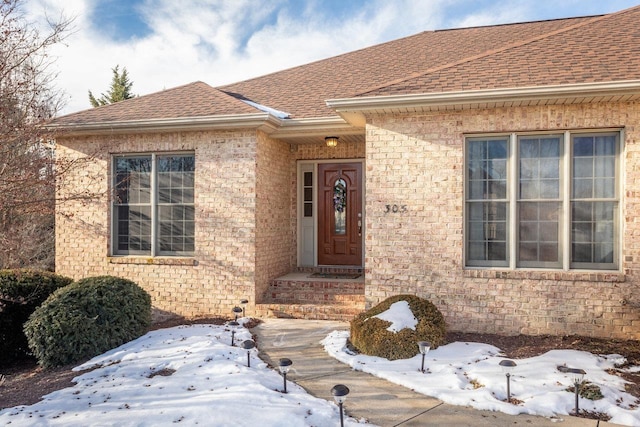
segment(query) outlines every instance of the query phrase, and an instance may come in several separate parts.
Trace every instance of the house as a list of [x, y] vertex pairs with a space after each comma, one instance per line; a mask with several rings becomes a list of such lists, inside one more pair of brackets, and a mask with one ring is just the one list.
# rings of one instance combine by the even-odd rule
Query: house
[[157, 309], [186, 316], [226, 315], [245, 298], [249, 314], [320, 318], [347, 318], [394, 294], [409, 293], [430, 299], [443, 313], [451, 330], [513, 334], [577, 334], [601, 337], [640, 338], [640, 25], [640, 6], [607, 15], [427, 32], [215, 89], [201, 81], [55, 119], [59, 159], [85, 164], [59, 184], [60, 199], [79, 190], [101, 195], [92, 199], [63, 201], [57, 206], [56, 267], [58, 272], [75, 278], [106, 274], [128, 277], [147, 289]]

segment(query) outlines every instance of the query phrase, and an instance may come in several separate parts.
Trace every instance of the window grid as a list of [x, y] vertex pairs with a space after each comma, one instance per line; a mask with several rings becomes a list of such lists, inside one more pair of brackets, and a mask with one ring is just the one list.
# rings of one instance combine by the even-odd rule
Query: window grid
[[[469, 137], [466, 142], [465, 265], [486, 267], [576, 269], [617, 269], [619, 264], [618, 215], [618, 189], [620, 141], [620, 132], [567, 132], [562, 135], [544, 134], [529, 134], [488, 137]], [[500, 218], [504, 218], [504, 232], [492, 221], [490, 211], [497, 212], [494, 203], [502, 203], [503, 199], [491, 200], [490, 182], [495, 180], [489, 164], [494, 160], [488, 153], [488, 141], [507, 141], [507, 151], [505, 171], [509, 181], [505, 183], [504, 211]], [[496, 243], [494, 237], [505, 237], [504, 258], [498, 261], [490, 255], [499, 255], [494, 246], [491, 254], [490, 243]]]
[[115, 195], [113, 204], [114, 228], [114, 253], [126, 255], [187, 255], [193, 252], [195, 248], [194, 236], [195, 232], [194, 185], [195, 160], [193, 155], [178, 154], [168, 155], [157, 155], [153, 154], [114, 158]]

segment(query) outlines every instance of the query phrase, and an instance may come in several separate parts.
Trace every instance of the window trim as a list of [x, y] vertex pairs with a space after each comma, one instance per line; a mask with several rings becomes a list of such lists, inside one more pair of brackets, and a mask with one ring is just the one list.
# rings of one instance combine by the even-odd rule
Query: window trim
[[[502, 133], [470, 133], [464, 135], [463, 156], [464, 167], [463, 182], [463, 269], [485, 269], [551, 271], [571, 271], [620, 272], [622, 268], [623, 230], [623, 198], [624, 156], [624, 128], [590, 128], [588, 129], [532, 131]], [[616, 136], [615, 169], [615, 201], [617, 208], [614, 213], [614, 263], [581, 265], [571, 262], [571, 204], [573, 200], [571, 192], [573, 144], [573, 137], [594, 134]], [[558, 268], [546, 266], [517, 266], [519, 234], [518, 213], [519, 153], [519, 138], [529, 136], [547, 136], [560, 135], [562, 147], [560, 190], [561, 194], [561, 209], [559, 238], [561, 262], [562, 266]], [[468, 252], [469, 234], [468, 224], [469, 206], [468, 192], [469, 176], [468, 164], [469, 160], [468, 143], [471, 139], [508, 138], [507, 167], [507, 194], [508, 198], [507, 227], [507, 244], [506, 251], [508, 258], [506, 263], [493, 261], [470, 261]]]
[[[158, 157], [169, 157], [174, 156], [193, 157], [195, 165], [196, 156], [194, 151], [172, 151], [168, 152], [139, 152], [111, 154], [111, 175], [109, 180], [111, 201], [110, 199], [110, 253], [112, 257], [153, 258], [167, 257], [171, 258], [180, 257], [192, 257], [195, 252], [195, 246], [193, 251], [160, 251], [159, 244], [159, 228], [158, 196], [157, 163]], [[116, 193], [117, 159], [128, 158], [134, 158], [137, 157], [151, 157], [150, 186], [150, 200], [149, 204], [151, 213], [151, 248], [149, 252], [132, 250], [122, 251], [118, 250], [118, 229], [116, 209], [119, 205], [115, 203], [116, 197]], [[194, 202], [186, 205], [193, 205], [195, 209], [195, 198]]]

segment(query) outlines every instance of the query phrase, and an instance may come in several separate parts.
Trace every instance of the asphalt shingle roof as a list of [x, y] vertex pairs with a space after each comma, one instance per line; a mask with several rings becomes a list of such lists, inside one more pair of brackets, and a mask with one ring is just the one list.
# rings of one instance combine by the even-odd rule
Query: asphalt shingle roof
[[290, 114], [292, 118], [311, 118], [337, 115], [324, 103], [328, 99], [402, 94], [417, 94], [497, 88], [510, 88], [640, 79], [640, 5], [617, 13], [606, 15], [449, 30], [427, 31], [411, 36], [248, 80], [215, 88], [201, 82], [197, 82], [125, 101], [64, 116], [55, 120], [56, 125], [64, 125], [134, 120], [146, 120], [258, 113], [257, 109], [239, 100], [243, 98]]

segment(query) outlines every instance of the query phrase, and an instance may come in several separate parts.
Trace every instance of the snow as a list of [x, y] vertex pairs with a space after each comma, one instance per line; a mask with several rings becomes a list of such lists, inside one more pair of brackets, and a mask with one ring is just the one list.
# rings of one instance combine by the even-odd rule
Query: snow
[[[239, 344], [252, 337], [246, 328], [237, 328], [235, 335], [236, 346], [231, 346], [231, 332], [229, 327], [213, 325], [189, 325], [154, 331], [95, 358], [75, 368], [77, 372], [86, 371], [74, 379], [75, 386], [53, 392], [34, 405], [10, 408], [0, 411], [0, 424], [15, 426], [84, 426], [88, 425], [129, 426], [195, 425], [212, 426], [305, 426], [337, 425], [340, 411], [335, 403], [313, 397], [291, 381], [287, 383], [287, 394], [282, 393], [284, 378], [257, 357], [257, 348], [249, 351], [250, 367], [247, 367], [247, 352]], [[351, 426], [359, 424], [357, 420], [346, 416], [344, 425]]]
[[388, 331], [397, 333], [398, 332], [405, 328], [415, 330], [418, 321], [413, 314], [407, 301], [399, 301], [394, 303], [385, 311], [373, 317], [386, 321], [391, 322], [391, 324], [387, 329]]
[[575, 405], [575, 394], [566, 390], [573, 385], [569, 375], [558, 371], [558, 365], [584, 369], [587, 373], [584, 380], [599, 386], [604, 398], [596, 401], [580, 398], [579, 409], [605, 413], [612, 417], [610, 422], [623, 425], [640, 426], [640, 409], [635, 398], [624, 391], [625, 381], [620, 377], [606, 372], [625, 360], [619, 355], [596, 355], [586, 352], [571, 350], [553, 350], [539, 356], [523, 359], [514, 359], [517, 365], [511, 373], [510, 396], [522, 402], [516, 405], [507, 402], [506, 377], [498, 363], [505, 358], [499, 349], [488, 344], [465, 342], [454, 342], [430, 351], [425, 358], [425, 373], [420, 372], [422, 355], [417, 355], [410, 359], [390, 361], [382, 358], [354, 354], [346, 347], [349, 331], [335, 331], [322, 341], [326, 351], [335, 358], [359, 371], [366, 372], [453, 405], [471, 406], [478, 409], [498, 411], [513, 415], [520, 414], [538, 415], [552, 418], [573, 413]]
[[[283, 377], [258, 358], [258, 349], [249, 350], [251, 366], [247, 367], [247, 352], [239, 344], [252, 337], [245, 327], [238, 327], [235, 336], [236, 346], [231, 346], [231, 332], [228, 326], [206, 325], [190, 325], [154, 331], [78, 366], [75, 386], [53, 392], [34, 405], [9, 408], [0, 411], [0, 424], [15, 426], [72, 426], [95, 425], [142, 426], [185, 425], [246, 426], [321, 426], [338, 424], [339, 414], [336, 403], [313, 397], [294, 383], [288, 381], [286, 394], [282, 393]], [[572, 385], [569, 375], [559, 371], [558, 366], [581, 368], [587, 372], [585, 380], [599, 386], [604, 398], [596, 401], [580, 398], [579, 409], [609, 414], [612, 423], [640, 427], [640, 409], [635, 398], [624, 391], [625, 380], [606, 371], [625, 361], [621, 355], [599, 355], [573, 350], [554, 350], [536, 357], [514, 360], [517, 364], [511, 375], [511, 396], [521, 402], [517, 404], [506, 403], [506, 378], [499, 365], [504, 358], [499, 348], [482, 343], [454, 342], [432, 350], [425, 356], [425, 373], [420, 372], [421, 354], [409, 359], [390, 361], [381, 358], [353, 354], [346, 346], [349, 331], [333, 331], [322, 342], [328, 354], [352, 367], [449, 403], [502, 412], [514, 415], [522, 413], [553, 418], [573, 412], [575, 395], [566, 389]], [[388, 313], [400, 325], [410, 324], [410, 315], [400, 304]], [[344, 425], [353, 426], [365, 423], [346, 416]], [[628, 371], [638, 372], [637, 366]]]

